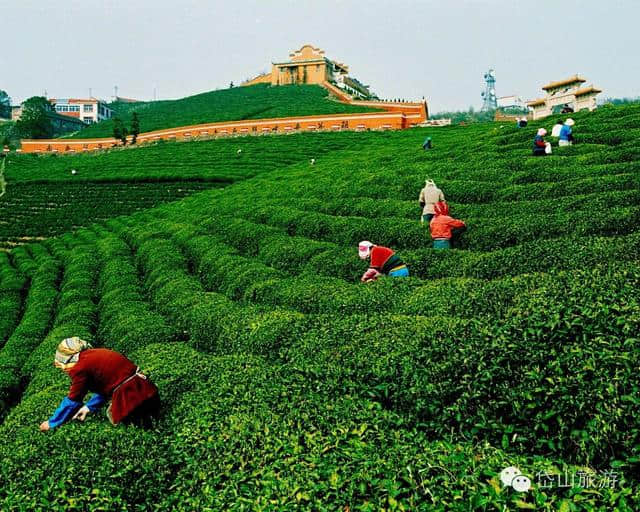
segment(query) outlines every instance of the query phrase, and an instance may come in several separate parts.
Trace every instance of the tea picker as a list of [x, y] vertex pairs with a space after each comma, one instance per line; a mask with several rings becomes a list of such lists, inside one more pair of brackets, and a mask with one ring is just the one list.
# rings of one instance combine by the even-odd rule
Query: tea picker
[[572, 133], [572, 127], [574, 123], [573, 119], [568, 118], [564, 123], [560, 130], [559, 135], [559, 143], [558, 141], [559, 146], [567, 146], [573, 144], [574, 140]]
[[440, 201], [446, 201], [443, 192], [435, 184], [433, 180], [427, 178], [424, 188], [420, 191], [419, 198], [419, 202], [422, 212], [421, 223], [429, 222], [434, 215], [434, 205]]
[[377, 280], [382, 275], [387, 275], [391, 277], [409, 277], [409, 272], [408, 268], [396, 254], [393, 250], [383, 246], [375, 245], [368, 241], [361, 241], [358, 247], [359, 257], [364, 260], [370, 259], [369, 267], [361, 277], [361, 282], [369, 282]]
[[544, 137], [547, 133], [546, 129], [540, 128], [537, 132], [537, 134], [534, 139], [533, 148], [533, 156], [544, 156], [552, 152], [550, 143], [544, 141]]
[[449, 209], [447, 204], [443, 200], [434, 205], [435, 215], [430, 222], [430, 230], [434, 249], [450, 249], [464, 231], [466, 231], [466, 226], [464, 222], [452, 218], [449, 214]]
[[[54, 360], [54, 365], [64, 371], [71, 379], [71, 386], [68, 394], [62, 401], [51, 417], [40, 425], [40, 431], [47, 431], [56, 428], [72, 418], [83, 421], [89, 413], [96, 412], [108, 401], [107, 415], [111, 423], [115, 425], [121, 422], [147, 424], [149, 420], [159, 409], [159, 397], [157, 388], [146, 376], [141, 373], [139, 368], [127, 358], [117, 352], [102, 348], [93, 349], [89, 343], [77, 337], [65, 338], [58, 346]], [[83, 398], [90, 391], [94, 393], [84, 405]]]
[[556, 123], [552, 128], [551, 136], [557, 138], [560, 136], [560, 132], [564, 124], [563, 120], [560, 119], [556, 121]]
[[427, 137], [423, 143], [422, 146], [423, 150], [427, 150], [432, 149], [432, 141], [431, 137]]

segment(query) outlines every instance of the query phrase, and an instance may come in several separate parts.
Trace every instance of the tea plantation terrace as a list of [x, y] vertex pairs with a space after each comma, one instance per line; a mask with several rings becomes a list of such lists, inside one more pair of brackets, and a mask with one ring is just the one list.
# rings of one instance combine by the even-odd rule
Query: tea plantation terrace
[[348, 133], [342, 134], [325, 133], [314, 135], [298, 135], [282, 138], [243, 138], [182, 144], [165, 142], [148, 147], [71, 156], [41, 155], [14, 155], [8, 158], [5, 175], [8, 183], [5, 196], [0, 201], [0, 251], [33, 239], [47, 238], [101, 220], [163, 204], [205, 189], [222, 187], [257, 174], [277, 170], [281, 172], [288, 166], [301, 163], [308, 165], [311, 158], [352, 147], [361, 147], [362, 141], [358, 134]]
[[[48, 239], [0, 253], [0, 437], [0, 509], [5, 510], [470, 510], [636, 510], [640, 507], [639, 448], [640, 197], [638, 172], [640, 107], [630, 106], [574, 115], [577, 146], [555, 149], [549, 158], [530, 157], [530, 143], [541, 122], [522, 129], [495, 123], [383, 133], [297, 135], [268, 140], [273, 154], [260, 138], [173, 144], [93, 156], [13, 158], [7, 169], [8, 187], [48, 185], [53, 210], [70, 206], [52, 192], [76, 186], [67, 170], [73, 165], [80, 178], [126, 195], [125, 181], [139, 191], [171, 177], [189, 184], [230, 177], [225, 187], [190, 192], [186, 198], [134, 213], [116, 203], [112, 218], [79, 215], [76, 223], [87, 227], [64, 233], [23, 220], [21, 227]], [[163, 413], [155, 429], [113, 428], [101, 414], [42, 435], [36, 431], [67, 391], [68, 380], [50, 363], [59, 340], [76, 335], [125, 353], [150, 374], [163, 396]], [[469, 225], [461, 250], [434, 252], [419, 221], [418, 192], [428, 176], [442, 188], [455, 216]], [[506, 466], [517, 466], [528, 475], [591, 472], [598, 482], [605, 471], [616, 471], [616, 485], [585, 489], [536, 485], [524, 494], [501, 486], [498, 475]], [[412, 270], [410, 279], [357, 283], [364, 268], [357, 256], [357, 242], [365, 238], [395, 249]], [[419, 147], [427, 134], [433, 137], [435, 150], [424, 152]], [[22, 195], [26, 209], [42, 200]]]

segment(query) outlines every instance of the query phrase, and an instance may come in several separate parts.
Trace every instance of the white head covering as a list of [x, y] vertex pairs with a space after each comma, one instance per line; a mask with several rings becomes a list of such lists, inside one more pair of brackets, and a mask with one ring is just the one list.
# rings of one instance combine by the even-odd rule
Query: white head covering
[[372, 246], [375, 245], [368, 241], [361, 241], [358, 246], [359, 256], [363, 260], [368, 258], [370, 254]]
[[68, 369], [74, 366], [78, 362], [80, 353], [85, 350], [91, 348], [91, 345], [78, 337], [73, 337], [69, 338], [66, 338], [59, 343], [55, 354], [54, 365], [62, 369]]
[[575, 124], [573, 119], [569, 118], [565, 121], [564, 125], [565, 123], [568, 126], [573, 126]]
[[541, 136], [545, 136], [547, 134], [547, 130], [545, 128], [541, 128], [537, 130], [537, 135]]
[[431, 179], [426, 179], [425, 182], [425, 186], [431, 186], [435, 187], [435, 182]]

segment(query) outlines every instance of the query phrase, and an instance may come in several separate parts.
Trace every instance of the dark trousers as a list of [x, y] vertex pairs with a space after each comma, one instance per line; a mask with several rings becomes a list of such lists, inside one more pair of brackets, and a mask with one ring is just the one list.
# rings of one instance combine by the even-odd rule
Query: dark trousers
[[466, 226], [462, 226], [464, 227], [454, 228], [452, 230], [452, 236], [450, 240], [451, 246], [454, 247], [457, 245], [461, 236], [466, 230]]
[[135, 425], [147, 429], [152, 428], [154, 420], [159, 416], [160, 408], [160, 399], [158, 393], [141, 404], [126, 417], [122, 421], [123, 424]]

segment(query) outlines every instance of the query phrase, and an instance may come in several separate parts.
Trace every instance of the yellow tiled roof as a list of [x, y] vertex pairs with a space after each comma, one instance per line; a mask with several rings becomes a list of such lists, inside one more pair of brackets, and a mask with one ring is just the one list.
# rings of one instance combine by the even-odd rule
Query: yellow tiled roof
[[559, 81], [550, 83], [542, 87], [542, 90], [546, 90], [551, 89], [565, 85], [571, 84], [577, 82], [583, 83], [587, 81], [577, 75], [573, 75], [575, 76]]
[[595, 93], [596, 94], [602, 92], [601, 90], [597, 89], [592, 86], [586, 88], [580, 89], [579, 90], [575, 92], [575, 96], [579, 96], [591, 93]]
[[544, 99], [537, 99], [529, 101], [527, 103], [528, 106], [535, 106], [544, 104], [546, 100]]

